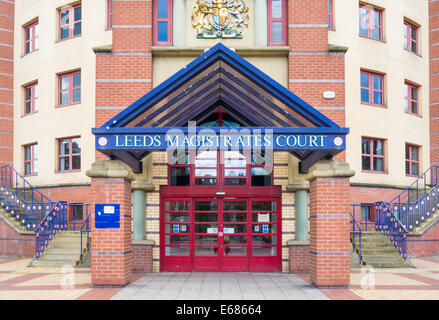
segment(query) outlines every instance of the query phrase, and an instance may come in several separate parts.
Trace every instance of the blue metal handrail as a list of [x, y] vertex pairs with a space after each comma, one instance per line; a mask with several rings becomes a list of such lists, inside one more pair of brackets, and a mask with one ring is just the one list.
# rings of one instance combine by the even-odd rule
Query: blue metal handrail
[[[355, 218], [355, 213], [354, 215], [351, 211], [350, 214], [352, 218], [352, 232], [351, 230], [352, 238], [353, 252], [354, 252], [356, 247], [355, 244], [355, 235], [358, 234], [359, 236], [359, 254], [360, 264], [362, 264], [362, 242], [361, 242], [363, 230], [362, 229]], [[357, 232], [355, 226], [357, 226], [358, 230]]]
[[90, 249], [90, 231], [91, 233], [90, 226], [90, 215], [91, 211], [89, 211], [90, 204], [83, 204], [86, 208], [86, 218], [82, 223], [80, 229], [80, 236], [81, 250], [80, 259], [81, 265], [83, 262], [83, 233], [87, 233], [87, 242], [86, 247], [88, 252]]
[[35, 243], [35, 258], [37, 261], [55, 235], [58, 230], [66, 230], [67, 226], [67, 207], [65, 201], [58, 201], [54, 206], [50, 212], [46, 216], [38, 225], [34, 230], [36, 242]]
[[401, 222], [395, 214], [391, 205], [391, 204], [383, 202], [376, 202], [375, 222], [376, 230], [381, 232], [385, 232], [386, 235], [389, 239], [394, 245], [405, 260], [407, 259], [407, 239], [408, 231]]
[[17, 194], [12, 190], [4, 184], [0, 183], [0, 206], [6, 210], [9, 214], [28, 230], [33, 230], [50, 211], [53, 208], [54, 204], [53, 202], [28, 202], [24, 200], [21, 196]]
[[389, 202], [391, 203], [396, 202], [400, 203], [405, 202], [410, 202], [410, 195], [414, 192], [416, 192], [416, 199], [419, 199], [420, 192], [423, 188], [425, 194], [427, 190], [427, 186], [433, 187], [438, 185], [439, 181], [438, 172], [439, 166], [433, 165], [426, 170], [409, 186]]
[[30, 202], [48, 202], [54, 204], [52, 201], [34, 187], [20, 174], [9, 164], [0, 167], [0, 183], [5, 186], [12, 190], [15, 189], [15, 193], [17, 196], [22, 189], [24, 195], [21, 197], [24, 201], [28, 201], [26, 198], [26, 191], [30, 192]]

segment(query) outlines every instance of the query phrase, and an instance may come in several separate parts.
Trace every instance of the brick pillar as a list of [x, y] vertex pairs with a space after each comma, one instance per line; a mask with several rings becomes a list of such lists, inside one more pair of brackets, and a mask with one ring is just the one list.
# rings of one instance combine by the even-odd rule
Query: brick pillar
[[[134, 178], [130, 168], [124, 162], [117, 160], [101, 160], [92, 164], [92, 168], [86, 172], [87, 176], [91, 177], [91, 205], [93, 212], [91, 216], [91, 254], [92, 282], [93, 286], [124, 286], [130, 282], [132, 273], [132, 233], [131, 182]], [[120, 229], [95, 229], [95, 220], [94, 209], [96, 203], [116, 203], [120, 204]]]
[[311, 282], [315, 285], [321, 287], [343, 287], [350, 285], [350, 217], [349, 213], [350, 193], [349, 178], [355, 174], [346, 162], [338, 160], [331, 161], [326, 160], [317, 162], [313, 167], [309, 178], [310, 182], [310, 270]]

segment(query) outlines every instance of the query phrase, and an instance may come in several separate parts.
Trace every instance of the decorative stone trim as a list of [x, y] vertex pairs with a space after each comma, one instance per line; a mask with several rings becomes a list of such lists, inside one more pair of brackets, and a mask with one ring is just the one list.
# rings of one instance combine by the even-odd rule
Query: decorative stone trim
[[101, 46], [93, 47], [92, 49], [95, 53], [106, 52], [112, 52], [112, 45], [105, 45]]
[[311, 180], [315, 178], [335, 178], [333, 177], [342, 178], [347, 178], [351, 177], [355, 175], [355, 171], [351, 169], [348, 163], [344, 161], [340, 160], [321, 160], [314, 165], [310, 170], [310, 174], [308, 176], [308, 180]]
[[288, 248], [289, 247], [309, 247], [310, 245], [310, 241], [291, 240], [288, 240], [286, 244]]
[[345, 46], [338, 45], [328, 44], [328, 51], [331, 52], [341, 52], [345, 53], [347, 52], [349, 48]]
[[147, 247], [153, 247], [155, 243], [155, 241], [153, 240], [148, 239], [144, 240], [133, 240], [132, 242], [132, 246], [135, 247], [140, 247], [138, 246]]
[[309, 190], [309, 181], [303, 180], [292, 180], [286, 187], [287, 191], [293, 192], [301, 190]]
[[148, 192], [152, 191], [154, 190], [154, 186], [152, 183], [144, 181], [134, 180], [132, 183], [132, 190], [142, 190]]
[[127, 180], [132, 181], [134, 178], [132, 171], [125, 163], [120, 160], [100, 160], [93, 163], [91, 170], [86, 170], [86, 175], [91, 178], [123, 178]]

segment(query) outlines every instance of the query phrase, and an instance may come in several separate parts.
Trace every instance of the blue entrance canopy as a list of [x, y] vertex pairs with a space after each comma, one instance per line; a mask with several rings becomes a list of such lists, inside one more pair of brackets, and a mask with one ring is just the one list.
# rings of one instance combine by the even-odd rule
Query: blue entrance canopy
[[[349, 130], [341, 127], [231, 50], [218, 43], [161, 84], [159, 85], [100, 127], [91, 130], [96, 137], [96, 149], [114, 159], [121, 159], [131, 166], [134, 172], [142, 172], [141, 161], [149, 152], [156, 150], [165, 150], [170, 147], [191, 148], [205, 147], [218, 149], [233, 148], [270, 148], [277, 150], [288, 151], [301, 160], [300, 171], [305, 172], [318, 160], [331, 157], [346, 148], [345, 137]], [[234, 128], [204, 127], [193, 128], [189, 125], [190, 121], [202, 122], [219, 108], [236, 119], [243, 125]]]

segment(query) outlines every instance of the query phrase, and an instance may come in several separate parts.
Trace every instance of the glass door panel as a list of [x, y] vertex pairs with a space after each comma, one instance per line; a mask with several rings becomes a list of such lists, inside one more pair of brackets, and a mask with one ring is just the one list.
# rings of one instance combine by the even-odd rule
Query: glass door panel
[[164, 247], [164, 263], [168, 262], [176, 270], [188, 270], [192, 268], [190, 265], [190, 221], [190, 201], [184, 201], [175, 200], [171, 201], [165, 201], [163, 206], [164, 208], [164, 225], [162, 230], [163, 236], [162, 240]]
[[278, 223], [279, 223], [278, 201], [266, 200], [251, 200], [251, 242], [250, 265], [254, 269], [250, 271], [274, 271], [280, 269], [280, 264], [281, 262], [278, 256], [280, 253], [280, 231]]
[[223, 266], [232, 266], [234, 263], [247, 265], [248, 260], [247, 256], [248, 238], [248, 232], [247, 228], [248, 222], [248, 206], [246, 200], [223, 200], [222, 212], [223, 234], [223, 254], [225, 258], [230, 257], [244, 257], [246, 261], [238, 260], [232, 260], [228, 259], [223, 261]]
[[219, 240], [218, 242], [219, 225], [218, 200], [203, 201], [194, 201], [194, 256], [217, 256], [218, 252]]
[[241, 150], [235, 150], [233, 151], [223, 151], [224, 175], [224, 185], [230, 185], [228, 186], [239, 185], [247, 185], [247, 164], [248, 162], [245, 153], [245, 151]]
[[195, 185], [217, 185], [217, 161], [218, 155], [217, 157], [218, 152], [216, 151], [198, 150], [195, 159]]

